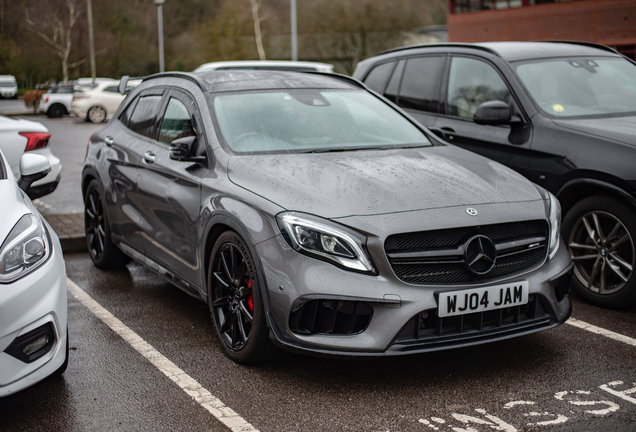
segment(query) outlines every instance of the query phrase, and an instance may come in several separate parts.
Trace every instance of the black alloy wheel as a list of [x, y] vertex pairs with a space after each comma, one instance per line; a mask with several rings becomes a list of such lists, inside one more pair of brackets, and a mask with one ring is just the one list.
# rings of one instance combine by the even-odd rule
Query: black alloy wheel
[[211, 255], [208, 273], [208, 300], [211, 317], [225, 353], [232, 360], [242, 363], [251, 363], [269, 359], [277, 350], [269, 338], [258, 278], [252, 257], [243, 239], [233, 231], [225, 231], [217, 240]]
[[564, 234], [570, 255], [575, 264], [573, 283], [573, 289], [586, 300], [597, 305], [619, 308], [626, 307], [636, 303], [636, 277], [633, 270], [636, 265], [636, 216], [620, 203], [610, 198], [602, 197], [590, 197], [580, 202], [569, 211], [564, 220]]
[[111, 242], [110, 235], [110, 228], [100, 187], [97, 180], [92, 180], [89, 184], [86, 191], [84, 203], [85, 203], [84, 221], [87, 246], [92, 260], [96, 267], [106, 269], [121, 267], [127, 263], [130, 259], [118, 249], [116, 245]]
[[51, 118], [61, 118], [65, 113], [66, 115], [66, 110], [64, 106], [60, 104], [53, 104], [47, 111], [47, 116]]

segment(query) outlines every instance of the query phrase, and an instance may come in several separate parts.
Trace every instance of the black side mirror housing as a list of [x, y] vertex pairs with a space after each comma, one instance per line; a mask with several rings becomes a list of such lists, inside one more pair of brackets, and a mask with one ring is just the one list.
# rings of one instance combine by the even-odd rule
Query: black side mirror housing
[[488, 101], [481, 104], [474, 113], [473, 120], [476, 124], [485, 125], [494, 125], [509, 124], [511, 120], [512, 111], [509, 105], [504, 102], [494, 100], [496, 101]]
[[205, 156], [192, 156], [192, 150], [196, 147], [197, 137], [195, 136], [190, 136], [177, 139], [172, 142], [170, 148], [170, 159], [172, 160], [184, 162], [194, 162], [198, 163], [203, 162], [206, 160]]

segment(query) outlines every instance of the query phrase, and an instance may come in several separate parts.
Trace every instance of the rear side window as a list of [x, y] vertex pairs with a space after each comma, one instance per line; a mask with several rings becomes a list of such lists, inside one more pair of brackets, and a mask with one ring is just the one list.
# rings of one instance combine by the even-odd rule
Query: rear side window
[[404, 108], [434, 113], [439, 112], [439, 100], [441, 79], [444, 62], [444, 57], [420, 57], [422, 58], [408, 58], [400, 90], [398, 105]]
[[384, 92], [384, 89], [387, 78], [392, 69], [394, 62], [390, 62], [379, 65], [372, 69], [365, 79], [364, 82], [368, 87], [377, 92], [381, 94]]
[[162, 96], [156, 95], [149, 95], [140, 97], [128, 121], [127, 125], [129, 129], [146, 137], [153, 138], [156, 130], [157, 116], [160, 106]]
[[163, 143], [169, 145], [173, 141], [180, 138], [192, 136], [197, 136], [192, 125], [188, 110], [182, 102], [175, 98], [170, 98], [161, 126], [158, 140]]
[[108, 92], [119, 93], [118, 86], [111, 86], [104, 88], [103, 92]]

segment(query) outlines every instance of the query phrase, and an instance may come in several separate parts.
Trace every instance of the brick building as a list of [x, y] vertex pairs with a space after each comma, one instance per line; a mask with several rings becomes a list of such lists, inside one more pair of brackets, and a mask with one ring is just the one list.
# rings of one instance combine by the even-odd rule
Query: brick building
[[450, 0], [450, 14], [448, 18], [448, 39], [452, 42], [519, 41], [566, 40], [593, 42], [611, 46], [631, 58], [635, 59], [636, 35], [636, 0]]

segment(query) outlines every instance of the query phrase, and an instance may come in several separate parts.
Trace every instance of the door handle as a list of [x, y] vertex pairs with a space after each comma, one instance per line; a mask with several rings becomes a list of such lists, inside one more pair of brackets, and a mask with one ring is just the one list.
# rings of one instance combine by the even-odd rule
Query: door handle
[[441, 129], [443, 132], [446, 138], [446, 139], [450, 141], [454, 139], [455, 133], [454, 129], [453, 129], [449, 127], [442, 127]]
[[114, 140], [113, 137], [109, 136], [106, 136], [104, 139], [105, 144], [109, 146], [112, 146], [114, 144]]
[[154, 163], [156, 157], [155, 154], [150, 151], [148, 151], [144, 153], [143, 158], [146, 163], [150, 164]]

